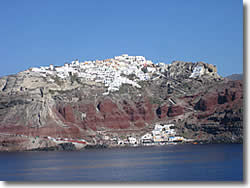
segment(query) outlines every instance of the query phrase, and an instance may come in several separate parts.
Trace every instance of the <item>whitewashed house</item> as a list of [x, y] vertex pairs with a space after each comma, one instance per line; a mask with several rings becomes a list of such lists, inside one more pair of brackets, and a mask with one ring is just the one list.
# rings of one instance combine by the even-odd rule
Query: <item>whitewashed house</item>
[[129, 138], [128, 136], [128, 140], [129, 144], [130, 144], [134, 145], [138, 143], [137, 142], [136, 138], [130, 136]]
[[180, 136], [170, 136], [169, 139], [170, 142], [180, 142], [184, 141], [184, 138]]
[[204, 66], [200, 65], [199, 65], [195, 67], [189, 78], [193, 78], [202, 76], [203, 75], [205, 71]]
[[141, 143], [152, 143], [153, 139], [152, 134], [148, 133], [144, 135], [141, 137]]
[[54, 71], [54, 65], [50, 64], [49, 68], [50, 68], [51, 71]]

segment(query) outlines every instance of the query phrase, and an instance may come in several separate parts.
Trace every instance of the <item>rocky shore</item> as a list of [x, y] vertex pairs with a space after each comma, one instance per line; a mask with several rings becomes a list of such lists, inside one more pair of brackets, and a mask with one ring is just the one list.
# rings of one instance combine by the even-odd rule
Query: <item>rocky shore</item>
[[56, 146], [49, 147], [37, 148], [29, 150], [27, 151], [75, 151], [77, 150], [74, 144], [70, 143], [62, 143], [64, 144], [59, 144]]

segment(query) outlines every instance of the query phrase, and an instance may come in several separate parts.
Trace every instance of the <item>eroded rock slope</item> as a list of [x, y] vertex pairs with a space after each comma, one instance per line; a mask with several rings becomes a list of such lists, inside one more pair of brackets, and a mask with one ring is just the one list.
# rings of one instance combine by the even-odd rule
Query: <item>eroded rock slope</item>
[[[7, 76], [0, 78], [0, 128], [1, 138], [0, 142], [1, 148], [11, 147], [22, 150], [30, 148], [25, 138], [14, 139], [15, 135], [39, 136], [40, 138], [44, 136], [59, 137], [83, 138], [91, 143], [103, 143], [103, 133], [111, 135], [124, 136], [131, 134], [139, 136], [153, 129], [153, 125], [158, 122], [169, 123], [175, 123], [179, 135], [206, 142], [219, 143], [223, 142], [230, 143], [238, 143], [243, 141], [243, 85], [242, 81], [234, 81], [220, 77], [217, 73], [216, 67], [202, 62], [196, 63], [175, 61], [171, 64], [160, 67], [156, 65], [150, 65], [157, 69], [157, 74], [152, 72], [152, 76], [149, 80], [139, 81], [137, 82], [142, 88], [127, 84], [123, 84], [118, 91], [114, 91], [104, 95], [106, 89], [104, 84], [89, 80], [77, 79], [73, 74], [66, 79], [60, 79], [51, 75], [41, 77], [38, 73], [29, 70], [13, 75]], [[204, 66], [204, 72], [201, 76], [195, 77], [189, 77], [198, 65]], [[53, 146], [53, 143], [46, 143], [45, 146]], [[127, 77], [133, 80], [133, 76]], [[33, 148], [39, 147], [35, 144]]]

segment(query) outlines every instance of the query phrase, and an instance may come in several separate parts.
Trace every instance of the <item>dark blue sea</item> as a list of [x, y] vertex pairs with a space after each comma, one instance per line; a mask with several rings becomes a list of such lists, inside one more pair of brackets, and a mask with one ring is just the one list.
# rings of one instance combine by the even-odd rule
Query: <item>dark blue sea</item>
[[174, 145], [126, 148], [98, 149], [91, 149], [83, 151], [73, 152], [26, 152], [0, 153], [0, 180], [3, 181], [95, 181], [106, 181], [110, 182], [115, 181], [182, 181], [243, 181], [243, 144], [222, 144], [220, 145]]

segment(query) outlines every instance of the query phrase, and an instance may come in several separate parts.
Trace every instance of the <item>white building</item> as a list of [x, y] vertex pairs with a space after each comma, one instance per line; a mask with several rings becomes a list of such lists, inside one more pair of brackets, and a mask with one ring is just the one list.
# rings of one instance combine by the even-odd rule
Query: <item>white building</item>
[[39, 68], [31, 68], [31, 71], [36, 72], [41, 72], [41, 69]]
[[180, 136], [171, 136], [170, 138], [169, 136], [169, 141], [172, 142], [179, 142], [184, 141], [184, 138]]
[[154, 67], [147, 67], [148, 72], [154, 73], [156, 70]]
[[189, 78], [193, 78], [202, 76], [203, 75], [205, 71], [204, 66], [200, 65], [199, 65], [195, 67]]
[[168, 141], [168, 139], [170, 136], [174, 136], [176, 133], [174, 129], [173, 130], [174, 124], [167, 124], [163, 125], [159, 124], [156, 124], [154, 130], [152, 132], [154, 142], [161, 142]]
[[128, 140], [129, 144], [134, 144], [132, 145], [137, 144], [137, 142], [136, 138], [130, 136], [129, 138], [128, 136]]
[[54, 69], [54, 65], [51, 64], [49, 67], [52, 72]]
[[151, 143], [153, 140], [152, 134], [148, 133], [144, 135], [141, 137], [141, 143]]
[[165, 63], [161, 62], [159, 63], [158, 64], [159, 67], [164, 67], [165, 65]]

